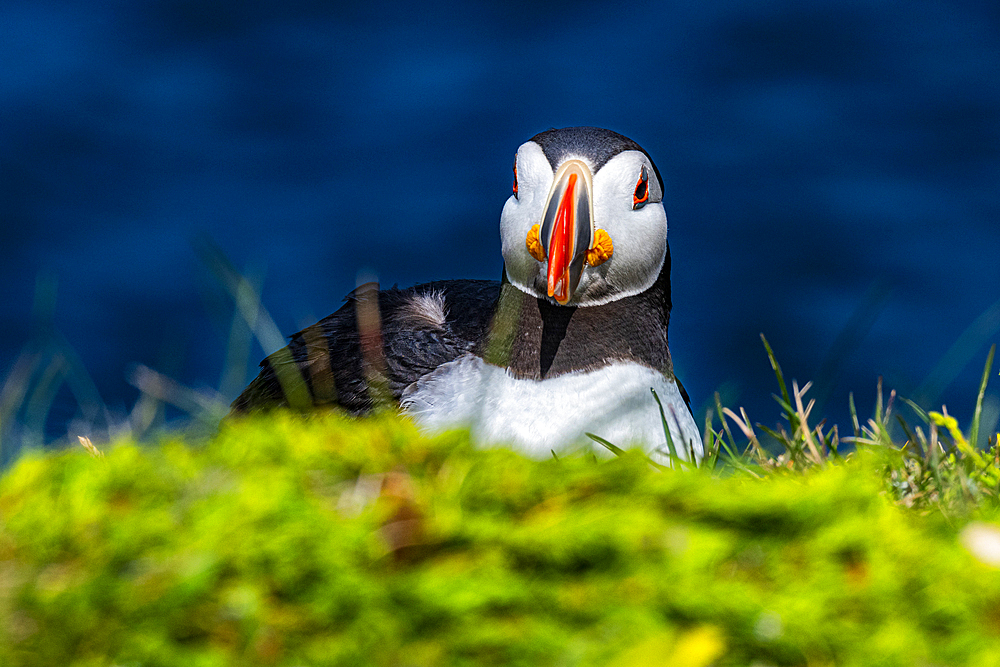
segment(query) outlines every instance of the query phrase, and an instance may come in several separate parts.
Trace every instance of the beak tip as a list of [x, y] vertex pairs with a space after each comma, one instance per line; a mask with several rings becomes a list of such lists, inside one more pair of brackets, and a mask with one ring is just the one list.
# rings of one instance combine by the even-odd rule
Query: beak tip
[[565, 162], [556, 173], [539, 230], [541, 244], [547, 258], [547, 295], [561, 305], [565, 305], [570, 301], [580, 279], [586, 255], [593, 243], [593, 222], [591, 174], [588, 166], [581, 161], [573, 159]]

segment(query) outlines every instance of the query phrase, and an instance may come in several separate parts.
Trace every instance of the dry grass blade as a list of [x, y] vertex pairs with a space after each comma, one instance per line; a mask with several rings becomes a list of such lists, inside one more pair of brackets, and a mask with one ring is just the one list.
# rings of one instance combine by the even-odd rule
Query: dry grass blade
[[92, 442], [89, 437], [82, 436], [78, 436], [79, 443], [95, 458], [103, 459], [104, 455]]
[[306, 410], [313, 405], [301, 372], [285, 345], [285, 341], [273, 319], [262, 303], [258, 291], [253, 284], [234, 267], [218, 246], [207, 237], [196, 238], [195, 248], [219, 282], [229, 293], [239, 312], [269, 358], [287, 402], [293, 409]]
[[359, 335], [362, 355], [364, 362], [364, 374], [369, 395], [376, 409], [386, 409], [391, 407], [393, 403], [388, 381], [387, 368], [383, 350], [381, 315], [379, 300], [379, 284], [374, 281], [369, 281], [359, 276], [359, 284], [354, 293], [355, 299], [356, 322]]
[[798, 427], [801, 432], [806, 445], [808, 447], [814, 463], [822, 466], [824, 463], [824, 459], [815, 443], [808, 425], [808, 415], [814, 404], [813, 400], [809, 402], [808, 409], [804, 409], [802, 399], [806, 391], [810, 388], [811, 384], [807, 382], [801, 390], [794, 379], [792, 385], [795, 402], [796, 414], [798, 418]]
[[748, 439], [753, 450], [761, 460], [766, 460], [767, 456], [760, 444], [747, 416], [745, 411], [741, 406], [740, 410], [742, 417], [738, 416], [729, 408], [723, 408], [723, 413], [732, 420]]
[[130, 383], [144, 393], [158, 400], [175, 406], [195, 417], [204, 420], [218, 420], [225, 414], [228, 407], [223, 397], [213, 393], [193, 390], [166, 376], [140, 364], [135, 366], [128, 379]]

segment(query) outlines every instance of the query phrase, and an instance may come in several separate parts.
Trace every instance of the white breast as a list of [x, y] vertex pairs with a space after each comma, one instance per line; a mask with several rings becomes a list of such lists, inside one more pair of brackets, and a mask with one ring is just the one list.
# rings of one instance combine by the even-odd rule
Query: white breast
[[662, 403], [677, 453], [693, 451], [698, 460], [704, 451], [698, 429], [673, 380], [654, 370], [634, 363], [618, 363], [593, 371], [569, 374], [540, 381], [513, 378], [505, 369], [487, 364], [474, 355], [466, 355], [444, 365], [406, 388], [400, 404], [426, 431], [435, 432], [457, 427], [469, 427], [475, 440], [482, 444], [510, 444], [533, 456], [544, 457], [569, 448], [585, 447], [605, 451], [583, 434], [593, 433], [620, 447], [641, 446], [658, 462], [668, 461], [666, 440], [659, 409], [650, 390], [655, 389]]

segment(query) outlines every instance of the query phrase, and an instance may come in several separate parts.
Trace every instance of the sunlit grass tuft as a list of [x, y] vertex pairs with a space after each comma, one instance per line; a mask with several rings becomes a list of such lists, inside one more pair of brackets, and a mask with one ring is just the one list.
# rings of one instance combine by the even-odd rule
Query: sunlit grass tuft
[[[841, 437], [837, 424], [826, 429], [824, 420], [811, 422], [814, 402], [806, 397], [810, 383], [800, 387], [793, 381], [790, 393], [779, 364], [767, 340], [761, 336], [781, 393], [774, 397], [781, 409], [784, 423], [773, 429], [759, 424], [755, 425], [770, 437], [769, 447], [763, 446], [745, 411], [741, 408], [739, 414], [718, 404], [716, 411], [722, 426], [717, 433], [708, 426], [705, 442], [727, 444], [725, 462], [741, 470], [757, 470], [764, 474], [784, 469], [804, 471], [851, 459], [861, 450], [878, 450], [883, 454], [888, 488], [901, 504], [919, 507], [938, 506], [946, 510], [987, 498], [996, 500], [1000, 494], [1000, 433], [990, 436], [983, 451], [971, 445], [979, 439], [983, 402], [992, 370], [996, 346], [992, 346], [988, 354], [975, 404], [974, 414], [966, 437], [944, 405], [940, 412], [924, 410], [912, 401], [902, 398], [901, 402], [910, 407], [922, 425], [913, 426], [895, 411], [897, 398], [895, 390], [885, 396], [879, 379], [873, 416], [865, 424], [860, 424], [852, 395], [849, 402], [854, 434]], [[741, 454], [735, 456], [736, 446], [728, 420], [732, 422], [749, 442]]]

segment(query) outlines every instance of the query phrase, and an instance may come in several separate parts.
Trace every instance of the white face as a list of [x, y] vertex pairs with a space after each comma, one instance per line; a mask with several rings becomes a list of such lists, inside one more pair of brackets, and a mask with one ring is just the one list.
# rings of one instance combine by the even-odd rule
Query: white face
[[[580, 281], [568, 305], [573, 306], [599, 305], [643, 292], [655, 282], [662, 267], [666, 251], [667, 221], [662, 202], [663, 193], [650, 160], [642, 151], [631, 150], [620, 153], [607, 162], [593, 177], [594, 226], [609, 232], [614, 248], [612, 257], [596, 267], [585, 266]], [[518, 195], [509, 197], [503, 209], [500, 226], [503, 256], [508, 280], [526, 293], [553, 301], [546, 293], [547, 262], [539, 262], [527, 251], [526, 238], [532, 226], [540, 223], [555, 173], [539, 145], [529, 140], [518, 149], [516, 160]], [[643, 207], [634, 208], [634, 193], [644, 166], [648, 175], [648, 200]], [[564, 159], [579, 159], [592, 169], [594, 165], [585, 157], [571, 154]]]

